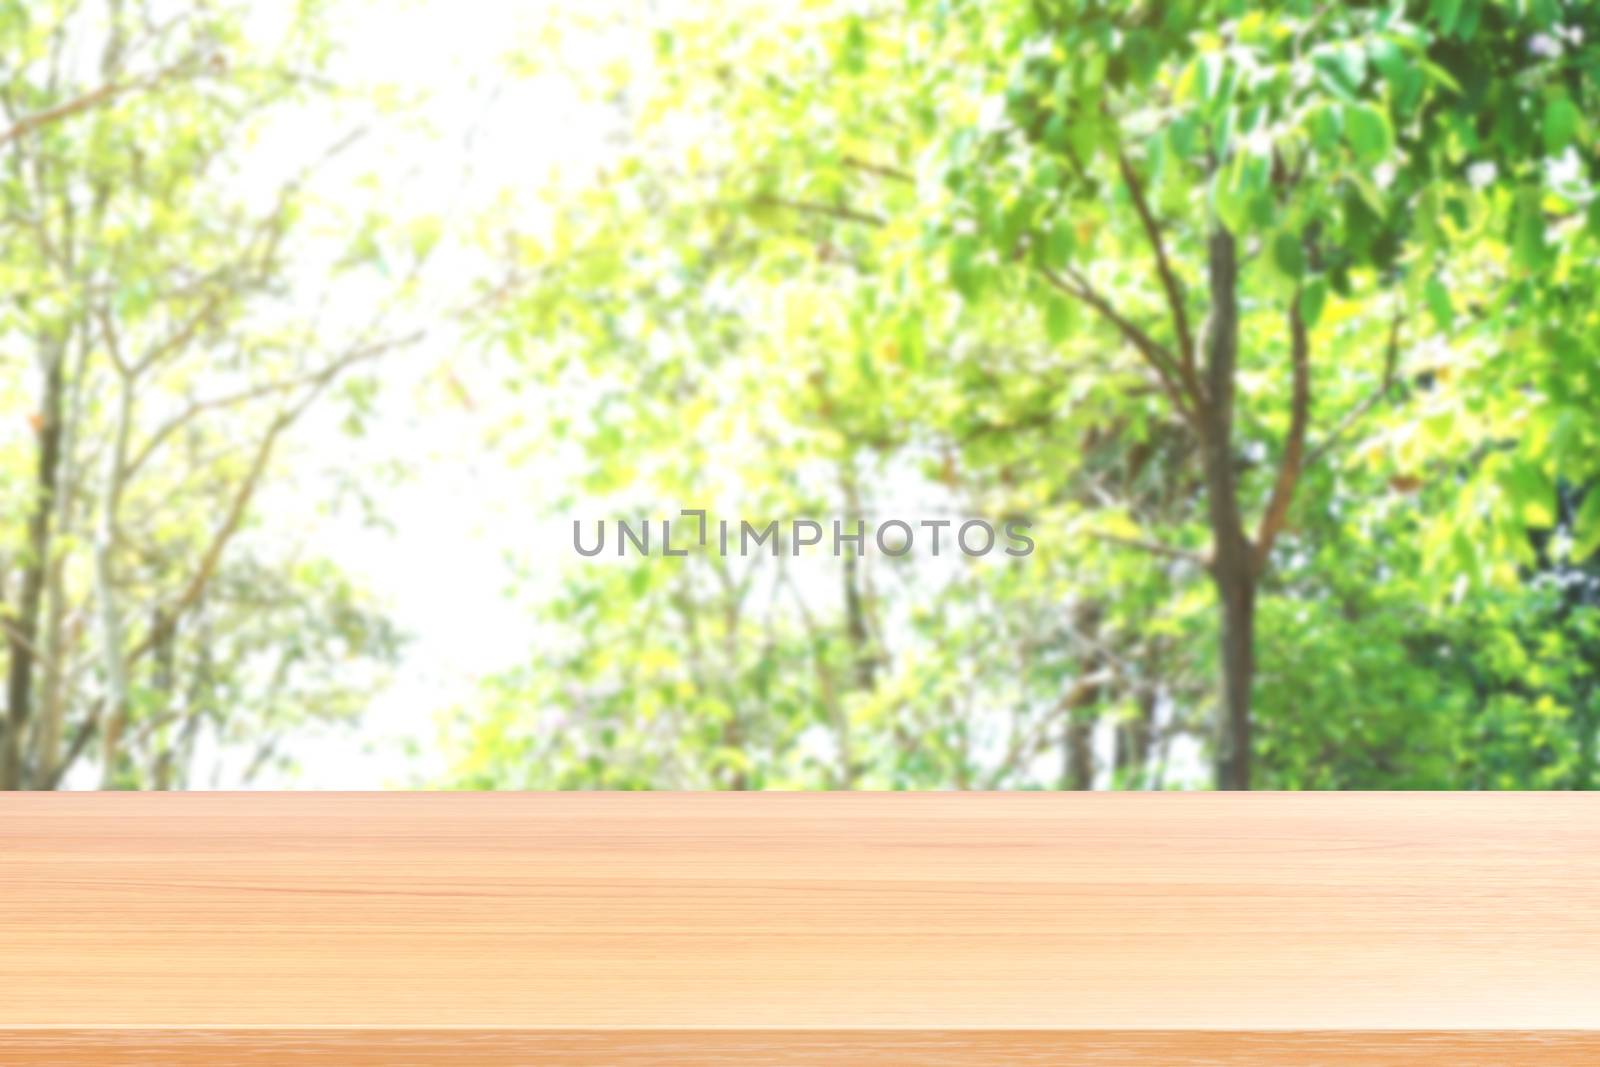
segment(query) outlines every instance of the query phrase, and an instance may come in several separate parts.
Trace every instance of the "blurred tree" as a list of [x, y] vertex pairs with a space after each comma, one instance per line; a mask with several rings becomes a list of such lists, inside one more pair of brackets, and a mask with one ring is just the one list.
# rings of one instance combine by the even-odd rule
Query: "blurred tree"
[[[307, 179], [349, 140], [344, 130], [325, 155], [254, 196], [238, 191], [247, 147], [284, 108], [330, 92], [320, 71], [328, 52], [314, 4], [269, 19], [242, 6], [174, 10], [112, 0], [102, 4], [0, 4], [0, 102], [9, 125], [0, 136], [1, 347], [36, 368], [34, 384], [4, 387], [7, 410], [31, 409], [26, 434], [5, 442], [0, 577], [6, 635], [6, 715], [0, 735], [0, 788], [56, 788], [80, 763], [96, 767], [103, 787], [182, 785], [201, 731], [270, 754], [280, 733], [314, 714], [343, 715], [372, 679], [355, 664], [383, 661], [395, 648], [392, 631], [348, 581], [291, 547], [250, 541], [251, 514], [285, 433], [342, 377], [404, 341], [383, 333], [384, 303], [373, 303], [370, 322], [335, 323], [301, 314], [285, 267], [307, 199]], [[332, 275], [359, 264], [352, 255]]]
[[[677, 647], [655, 660], [670, 687], [648, 698], [627, 669], [645, 648], [689, 640], [654, 612], [693, 596], [698, 618], [717, 617], [722, 592], [695, 577], [713, 561], [659, 561], [581, 572], [562, 604], [587, 603], [573, 659], [552, 659], [499, 681], [488, 734], [465, 719], [470, 782], [601, 784], [620, 760], [632, 785], [734, 783], [662, 769], [753, 764], [737, 782], [906, 786], [1162, 784], [1166, 743], [1200, 729], [1203, 641], [1218, 641], [1221, 694], [1211, 734], [1218, 787], [1588, 783], [1596, 715], [1590, 671], [1569, 659], [1590, 647], [1594, 607], [1550, 590], [1600, 546], [1593, 343], [1594, 137], [1597, 13], [1552, 3], [1030, 3], [924, 3], [866, 12], [851, 4], [706, 6], [620, 36], [614, 61], [589, 62], [630, 131], [620, 162], [546, 234], [518, 245], [519, 299], [486, 327], [594, 425], [564, 415], [546, 429], [550, 444], [586, 458], [579, 488], [590, 513], [647, 515], [722, 500], [743, 514], [881, 516], [884, 508], [1027, 517], [1042, 534], [1026, 569], [975, 565], [951, 579], [881, 559], [840, 561], [837, 600], [783, 615], [788, 630], [729, 641], [772, 653], [760, 680], [732, 668], [708, 686]], [[566, 709], [559, 749], [502, 747], [507, 736], [533, 737], [529, 707]], [[601, 715], [563, 683], [577, 671], [607, 695]], [[740, 757], [706, 723], [738, 707]], [[1114, 721], [1111, 758], [1095, 754], [1095, 724]], [[1264, 597], [1272, 645], [1257, 653], [1257, 602]], [[801, 753], [830, 752], [810, 775]], [[799, 710], [771, 696], [781, 678]], [[1214, 587], [1212, 620], [1195, 581]]]

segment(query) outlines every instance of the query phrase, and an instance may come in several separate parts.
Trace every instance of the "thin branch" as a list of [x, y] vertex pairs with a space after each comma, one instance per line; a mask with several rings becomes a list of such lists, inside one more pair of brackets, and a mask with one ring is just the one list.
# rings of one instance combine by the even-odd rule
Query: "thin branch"
[[61, 759], [53, 768], [49, 768], [37, 784], [36, 788], [48, 791], [56, 790], [70, 768], [82, 754], [98, 728], [103, 710], [103, 699], [97, 701], [90, 713], [80, 724]]
[[1172, 316], [1179, 349], [1178, 365], [1186, 386], [1197, 403], [1202, 396], [1195, 365], [1195, 349], [1182, 290], [1168, 258], [1159, 225], [1149, 207], [1136, 173], [1125, 154], [1118, 153], [1121, 172], [1154, 254], [1158, 272]]
[[1254, 564], [1258, 573], [1264, 568], [1274, 543], [1284, 525], [1301, 474], [1310, 402], [1309, 345], [1308, 332], [1300, 308], [1298, 288], [1290, 302], [1289, 316], [1292, 375], [1292, 391], [1290, 425], [1276, 479], [1259, 525], [1254, 547]]
[[24, 117], [9, 128], [0, 133], [0, 144], [4, 144], [21, 138], [52, 123], [91, 109], [111, 100], [133, 88], [133, 83], [110, 83], [64, 103]]
[[420, 338], [420, 331], [407, 336], [358, 348], [314, 372], [291, 378], [263, 383], [233, 392], [191, 402], [188, 406], [158, 427], [128, 462], [126, 469], [129, 476], [139, 469], [165, 440], [199, 415], [304, 387], [315, 387], [360, 362], [375, 358], [393, 349], [412, 343]]
[[904, 184], [915, 184], [915, 178], [910, 172], [897, 168], [863, 160], [857, 157], [846, 155], [840, 160], [844, 166], [851, 169]]
[[959, 442], [967, 443], [993, 436], [1007, 437], [1029, 431], [1053, 429], [1058, 419], [1054, 410], [1046, 409], [1006, 422], [988, 422], [975, 424], [959, 434], [954, 435]]
[[792, 200], [768, 196], [762, 196], [754, 199], [753, 203], [762, 206], [781, 208], [798, 212], [824, 216], [846, 221], [856, 222], [881, 227], [887, 225], [888, 221], [885, 217], [844, 206]]
[[1194, 564], [1201, 567], [1209, 567], [1211, 561], [1204, 553], [1151, 540], [1132, 538], [1097, 530], [1089, 530], [1088, 535], [1098, 540], [1123, 547], [1139, 550], [1169, 558]]
[[1391, 391], [1397, 376], [1400, 339], [1400, 334], [1404, 321], [1403, 313], [1397, 311], [1391, 323], [1390, 335], [1386, 351], [1383, 377], [1378, 387], [1343, 416], [1323, 441], [1310, 451], [1302, 466], [1308, 470], [1325, 458], [1350, 430], [1379, 402]]
[[[312, 378], [307, 393], [293, 405], [284, 408], [275, 416], [257, 447], [249, 469], [235, 494], [227, 514], [217, 528], [195, 571], [178, 596], [159, 611], [160, 617], [168, 622], [176, 619], [200, 599], [219, 565], [223, 552], [242, 524], [278, 440], [287, 429], [292, 426], [342, 370], [360, 359], [369, 357], [421, 338], [421, 330], [406, 337], [380, 342], [358, 349], [333, 362]], [[153, 627], [128, 654], [128, 661], [135, 661], [154, 647], [160, 629]]]
[[96, 307], [96, 316], [99, 320], [107, 351], [120, 379], [127, 381], [133, 376], [133, 372], [122, 353], [118, 332], [112, 318], [101, 303]]
[[154, 86], [192, 63], [193, 56], [182, 61], [139, 78], [123, 81], [112, 81], [76, 98], [21, 118], [6, 130], [0, 132], [0, 146], [20, 139], [51, 124], [107, 104], [131, 91]]
[[200, 309], [179, 328], [166, 338], [151, 347], [139, 361], [135, 369], [141, 373], [172, 353], [188, 345], [194, 338], [204, 324], [214, 320], [215, 313], [224, 299], [224, 291], [219, 288], [205, 298]]
[[[256, 449], [251, 466], [234, 497], [227, 514], [217, 528], [195, 571], [179, 596], [159, 612], [164, 619], [174, 619], [199, 600], [220, 562], [223, 551], [239, 529], [280, 436], [294, 420], [294, 409], [286, 409], [276, 416]], [[155, 646], [157, 630], [153, 628], [128, 654], [127, 661], [136, 660]]]
[[1173, 357], [1167, 350], [1119, 312], [1092, 288], [1083, 276], [1069, 269], [1067, 277], [1043, 266], [1040, 270], [1051, 285], [1092, 308], [1104, 318], [1113, 324], [1135, 348], [1156, 373], [1164, 391], [1178, 412], [1193, 424], [1198, 426], [1197, 411], [1185, 399], [1183, 391], [1174, 375]]

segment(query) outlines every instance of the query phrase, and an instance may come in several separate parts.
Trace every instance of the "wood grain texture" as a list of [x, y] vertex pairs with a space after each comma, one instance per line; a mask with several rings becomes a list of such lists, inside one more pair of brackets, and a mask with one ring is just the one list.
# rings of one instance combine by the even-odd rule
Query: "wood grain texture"
[[285, 1064], [354, 1067], [794, 1067], [1267, 1067], [1591, 1067], [1600, 1062], [1600, 1034], [1579, 1032], [1383, 1032], [1041, 1031], [791, 1031], [318, 1030], [0, 1031], [0, 1062], [75, 1067], [275, 1067]]
[[1591, 1064], [1600, 1063], [1600, 803], [1588, 796], [1548, 794], [922, 794], [395, 794], [12, 795], [0, 799], [0, 1063], [234, 1063], [847, 1064]]

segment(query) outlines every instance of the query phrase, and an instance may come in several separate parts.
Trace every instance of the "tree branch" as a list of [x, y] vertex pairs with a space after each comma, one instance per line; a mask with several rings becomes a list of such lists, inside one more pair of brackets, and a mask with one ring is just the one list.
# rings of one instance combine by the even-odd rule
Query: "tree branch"
[[904, 184], [915, 184], [915, 179], [912, 174], [902, 169], [866, 161], [857, 157], [846, 155], [841, 160], [842, 164], [847, 168], [893, 181]]
[[872, 213], [858, 210], [845, 206], [792, 200], [768, 196], [755, 197], [752, 202], [760, 206], [775, 207], [803, 213], [826, 216], [845, 221], [857, 222], [880, 227], [887, 225], [888, 221], [885, 217]]
[[1346, 413], [1318, 446], [1312, 449], [1305, 459], [1304, 467], [1309, 469], [1326, 457], [1355, 424], [1392, 390], [1398, 367], [1400, 333], [1404, 322], [1403, 314], [1397, 311], [1392, 321], [1382, 380], [1376, 389]]
[[112, 81], [71, 100], [24, 117], [0, 133], [0, 146], [18, 140], [51, 124], [106, 104], [131, 91], [154, 86], [193, 62], [193, 56], [142, 77], [124, 81]]
[[1095, 539], [1122, 547], [1134, 549], [1194, 564], [1203, 568], [1210, 566], [1210, 560], [1204, 553], [1155, 541], [1138, 538], [1131, 538], [1102, 531], [1091, 530], [1087, 533]]
[[1115, 326], [1155, 372], [1164, 391], [1178, 412], [1193, 425], [1198, 426], [1197, 409], [1186, 402], [1183, 390], [1174, 374], [1172, 355], [1144, 331], [1121, 314], [1091, 287], [1082, 275], [1069, 269], [1067, 278], [1047, 267], [1040, 267], [1044, 277], [1056, 288], [1090, 307]]
[[[308, 380], [308, 392], [291, 406], [283, 407], [272, 421], [257, 448], [249, 470], [234, 496], [226, 516], [216, 529], [194, 573], [179, 595], [159, 611], [160, 617], [170, 623], [200, 599], [216, 570], [226, 547], [240, 527], [279, 438], [307, 409], [341, 371], [356, 362], [418, 339], [422, 333], [418, 331], [406, 337], [379, 342], [356, 349], [330, 364]], [[128, 661], [135, 661], [154, 647], [159, 631], [154, 626], [128, 654]]]
[[129, 477], [142, 466], [166, 439], [196, 417], [209, 411], [224, 409], [243, 403], [305, 387], [317, 387], [343, 371], [363, 361], [377, 357], [392, 349], [411, 343], [420, 338], [420, 331], [408, 336], [357, 348], [316, 371], [304, 375], [262, 383], [230, 393], [194, 401], [158, 427], [128, 462], [126, 469]]
[[1310, 403], [1309, 348], [1308, 331], [1299, 307], [1300, 293], [1298, 287], [1290, 304], [1289, 315], [1292, 380], [1290, 425], [1274, 486], [1259, 525], [1254, 547], [1254, 565], [1258, 574], [1263, 570], [1275, 541], [1283, 527], [1301, 474]]
[[135, 366], [135, 370], [141, 373], [168, 355], [188, 345], [195, 337], [203, 325], [212, 319], [224, 298], [224, 294], [219, 288], [205, 298], [200, 309], [179, 328], [167, 337], [150, 348]]
[[52, 791], [57, 789], [67, 772], [82, 754], [98, 728], [103, 710], [103, 699], [97, 702], [75, 732], [66, 752], [55, 766], [45, 769], [36, 787], [41, 790]]
[[[294, 420], [292, 409], [287, 409], [276, 416], [258, 445], [250, 468], [234, 497], [226, 515], [213, 534], [196, 570], [179, 595], [160, 612], [165, 619], [174, 619], [199, 600], [219, 564], [224, 550], [241, 525], [279, 437]], [[127, 655], [129, 661], [136, 660], [155, 646], [157, 631], [153, 629]]]
[[1194, 345], [1181, 286], [1170, 264], [1159, 226], [1145, 199], [1137, 174], [1124, 153], [1118, 153], [1121, 172], [1154, 254], [1158, 272], [1172, 316], [1179, 349], [1178, 367], [1191, 396], [1198, 403], [1203, 395], [1201, 391], [1196, 370]]

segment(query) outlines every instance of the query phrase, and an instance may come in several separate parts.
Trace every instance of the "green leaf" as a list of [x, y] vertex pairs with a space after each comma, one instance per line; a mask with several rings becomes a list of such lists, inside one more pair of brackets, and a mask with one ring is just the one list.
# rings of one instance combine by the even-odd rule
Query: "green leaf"
[[1361, 45], [1352, 41], [1330, 48], [1326, 48], [1316, 55], [1314, 63], [1320, 75], [1319, 82], [1336, 96], [1352, 100], [1360, 91], [1366, 75], [1366, 54]]
[[1072, 148], [1078, 159], [1086, 165], [1097, 157], [1103, 138], [1103, 131], [1100, 123], [1091, 118], [1080, 117], [1077, 121], [1071, 123], [1067, 130], [1067, 135]]
[[1454, 321], [1454, 311], [1449, 292], [1438, 277], [1429, 277], [1424, 288], [1424, 295], [1430, 311], [1441, 331], [1447, 332], [1452, 328]]
[[1282, 231], [1274, 239], [1272, 245], [1273, 260], [1278, 269], [1292, 279], [1299, 279], [1305, 271], [1305, 260], [1304, 251], [1298, 236], [1288, 231]]
[[1563, 94], [1548, 100], [1544, 110], [1542, 132], [1546, 151], [1550, 154], [1557, 154], [1564, 150], [1575, 138], [1581, 121], [1581, 115], [1571, 99]]
[[1053, 293], [1048, 296], [1045, 311], [1045, 322], [1047, 338], [1053, 343], [1058, 344], [1066, 339], [1070, 332], [1073, 324], [1073, 309], [1068, 297]]
[[1241, 189], [1234, 172], [1236, 168], [1231, 167], [1221, 170], [1213, 176], [1211, 187], [1212, 206], [1217, 216], [1229, 230], [1237, 234], [1247, 229], [1249, 204], [1248, 194]]
[[866, 57], [868, 40], [864, 25], [859, 17], [853, 17], [849, 22], [844, 39], [839, 50], [838, 62], [841, 68], [848, 73], [858, 75], [864, 72], [866, 65]]
[[1575, 562], [1585, 560], [1600, 550], [1600, 487], [1591, 487], [1587, 491], [1574, 519], [1573, 542], [1571, 557]]
[[1431, 0], [1429, 7], [1429, 12], [1443, 34], [1449, 35], [1454, 27], [1462, 7], [1462, 0]]
[[1208, 66], [1212, 88], [1207, 97], [1207, 106], [1214, 111], [1225, 107], [1232, 101], [1238, 81], [1238, 67], [1221, 56], [1214, 53], [1207, 56]]
[[1429, 78], [1454, 93], [1459, 95], [1462, 91], [1460, 84], [1447, 70], [1437, 64], [1422, 58], [1418, 63], [1419, 68]]
[[948, 267], [951, 283], [964, 298], [972, 300], [978, 296], [981, 288], [979, 273], [975, 260], [978, 252], [978, 240], [970, 235], [959, 235], [951, 241], [948, 254]]
[[1316, 278], [1305, 285], [1300, 294], [1300, 306], [1302, 317], [1308, 327], [1314, 327], [1320, 319], [1325, 306], [1327, 294], [1327, 284], [1324, 278]]
[[1190, 60], [1178, 77], [1174, 89], [1174, 100], [1178, 105], [1204, 101], [1208, 94], [1210, 81], [1207, 56], [1201, 55]]
[[1518, 265], [1529, 270], [1537, 270], [1543, 267], [1546, 252], [1545, 223], [1543, 215], [1541, 190], [1536, 186], [1525, 186], [1518, 191], [1513, 220], [1512, 244], [1513, 258]]
[[1365, 79], [1367, 62], [1365, 50], [1360, 43], [1352, 41], [1345, 44], [1336, 51], [1335, 58], [1341, 78], [1352, 91], [1358, 89]]
[[1185, 116], [1169, 124], [1168, 130], [1168, 141], [1174, 153], [1180, 158], [1187, 159], [1194, 157], [1200, 149], [1197, 124], [1192, 116]]
[[1538, 465], [1523, 460], [1507, 467], [1502, 476], [1502, 483], [1510, 496], [1516, 516], [1525, 526], [1543, 528], [1554, 526], [1556, 517], [1556, 489], [1553, 480]]
[[923, 320], [918, 314], [907, 314], [901, 320], [898, 332], [899, 346], [902, 358], [908, 367], [914, 370], [921, 368], [925, 361], [925, 350], [926, 344]]
[[1392, 152], [1394, 145], [1394, 133], [1387, 116], [1380, 110], [1368, 104], [1358, 104], [1346, 110], [1346, 133], [1358, 161], [1368, 166], [1381, 162]]
[[1024, 234], [1029, 230], [1037, 204], [1031, 196], [1021, 195], [1002, 214], [999, 224], [999, 231], [997, 239], [1003, 255], [1011, 255]]
[[1075, 250], [1075, 233], [1069, 220], [1057, 219], [1050, 225], [1038, 247], [1038, 254], [1043, 266], [1058, 270], [1070, 263]]
[[1343, 130], [1343, 116], [1339, 105], [1328, 103], [1317, 107], [1308, 114], [1308, 124], [1313, 143], [1320, 152], [1331, 152], [1339, 145]]

